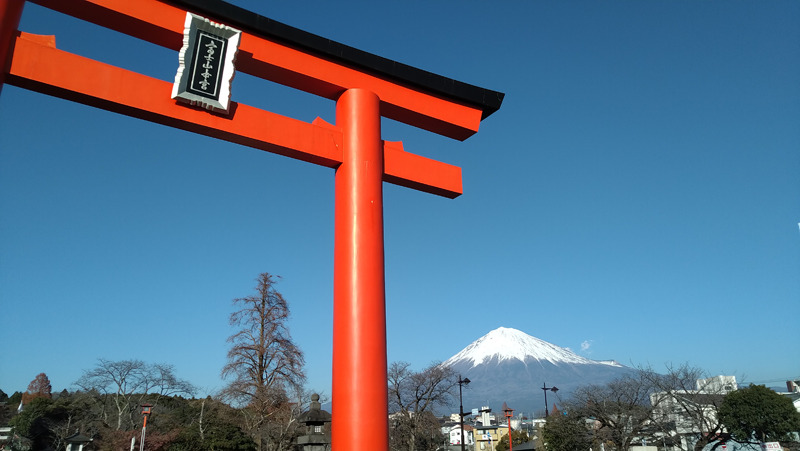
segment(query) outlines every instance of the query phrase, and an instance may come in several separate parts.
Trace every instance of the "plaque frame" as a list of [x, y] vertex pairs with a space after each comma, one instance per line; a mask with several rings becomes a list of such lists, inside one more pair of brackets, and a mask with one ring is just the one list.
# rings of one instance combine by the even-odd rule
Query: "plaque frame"
[[[229, 113], [232, 80], [235, 74], [235, 61], [241, 37], [241, 31], [232, 27], [220, 24], [187, 11], [185, 22], [182, 47], [179, 54], [179, 65], [176, 75], [171, 98], [219, 113]], [[203, 42], [210, 43], [213, 48], [207, 50], [207, 54], [201, 56]], [[198, 89], [197, 84], [202, 84], [202, 89], [212, 88], [207, 94]], [[205, 62], [208, 66], [203, 65], [203, 58], [210, 58]], [[210, 77], [213, 81], [209, 82]]]

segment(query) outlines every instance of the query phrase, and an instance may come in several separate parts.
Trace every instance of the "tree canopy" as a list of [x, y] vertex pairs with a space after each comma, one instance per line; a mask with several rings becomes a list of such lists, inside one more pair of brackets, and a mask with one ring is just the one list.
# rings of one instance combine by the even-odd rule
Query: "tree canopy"
[[110, 401], [116, 414], [115, 426], [118, 431], [129, 428], [139, 420], [139, 407], [148, 395], [155, 395], [155, 398], [151, 397], [151, 402], [157, 402], [161, 396], [184, 395], [192, 395], [195, 391], [194, 386], [187, 381], [175, 377], [173, 365], [163, 364], [149, 364], [139, 360], [128, 360], [114, 361], [100, 358], [95, 368], [85, 371], [75, 384], [85, 391], [95, 391], [109, 396], [103, 399]]
[[44, 372], [40, 373], [30, 382], [26, 391], [23, 395], [22, 403], [26, 404], [36, 398], [43, 397], [48, 399], [52, 397], [52, 387], [49, 379]]
[[746, 388], [734, 391], [726, 396], [719, 410], [720, 419], [727, 426], [728, 431], [735, 440], [744, 442], [759, 441], [763, 442], [785, 440], [790, 432], [800, 431], [800, 415], [789, 398], [781, 395], [762, 385], [751, 385]]
[[[512, 430], [510, 436], [512, 441], [510, 445], [520, 445], [529, 441], [530, 439], [526, 431], [519, 430]], [[504, 434], [500, 439], [495, 446], [495, 451], [506, 451], [514, 447], [509, 445], [509, 434]]]

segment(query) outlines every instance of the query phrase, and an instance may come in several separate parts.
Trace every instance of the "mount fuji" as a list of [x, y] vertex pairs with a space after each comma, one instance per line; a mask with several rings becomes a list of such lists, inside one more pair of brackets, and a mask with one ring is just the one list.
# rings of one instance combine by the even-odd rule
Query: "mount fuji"
[[521, 413], [538, 417], [543, 416], [545, 406], [543, 385], [559, 387], [557, 392], [547, 392], [548, 409], [552, 410], [554, 404], [559, 405], [578, 387], [591, 384], [603, 384], [637, 370], [612, 361], [592, 360], [578, 355], [570, 350], [539, 339], [515, 329], [502, 327], [492, 331], [475, 341], [441, 365], [448, 365], [464, 378], [469, 378], [470, 382], [463, 390], [463, 403], [465, 412], [488, 405], [495, 412], [499, 412], [504, 401], [515, 411], [515, 415]]

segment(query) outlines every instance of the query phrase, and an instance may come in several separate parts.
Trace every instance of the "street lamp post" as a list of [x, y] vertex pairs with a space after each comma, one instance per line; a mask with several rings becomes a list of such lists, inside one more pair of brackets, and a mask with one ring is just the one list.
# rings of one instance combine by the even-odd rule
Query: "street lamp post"
[[513, 409], [510, 409], [504, 401], [503, 407], [503, 411], [506, 418], [507, 422], [509, 441], [509, 451], [513, 451], [513, 442], [511, 434], [512, 429], [511, 425], [511, 421]]
[[549, 413], [547, 399], [547, 391], [551, 391], [555, 393], [559, 390], [557, 387], [547, 387], [545, 382], [542, 388], [544, 392], [545, 400], [545, 417], [549, 416]]
[[457, 382], [459, 386], [459, 395], [460, 407], [459, 411], [460, 423], [460, 430], [461, 434], [460, 438], [461, 446], [461, 451], [465, 451], [465, 441], [466, 441], [464, 433], [464, 416], [467, 415], [463, 410], [462, 385], [468, 385], [471, 381], [467, 378], [462, 379], [460, 374]]
[[144, 417], [143, 426], [141, 434], [141, 439], [140, 444], [139, 451], [143, 451], [144, 447], [146, 432], [147, 419], [151, 413], [151, 409], [152, 405], [150, 404], [142, 404], [142, 414]]

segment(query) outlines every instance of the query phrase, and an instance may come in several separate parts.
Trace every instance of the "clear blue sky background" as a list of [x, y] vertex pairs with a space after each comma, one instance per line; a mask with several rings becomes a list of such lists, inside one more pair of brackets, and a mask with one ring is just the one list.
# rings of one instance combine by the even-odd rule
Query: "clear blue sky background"
[[[463, 167], [464, 195], [454, 201], [387, 184], [385, 188], [388, 359], [408, 361], [416, 368], [447, 358], [495, 327], [512, 327], [595, 359], [614, 359], [629, 365], [692, 364], [714, 374], [734, 374], [742, 381], [778, 386], [784, 379], [800, 377], [798, 311], [800, 292], [800, 2], [774, 1], [548, 1], [272, 2], [236, 0], [236, 4], [282, 22], [397, 61], [507, 94], [502, 109], [485, 121], [479, 133], [462, 143], [384, 120], [384, 139], [404, 141], [406, 150]], [[0, 97], [0, 350], [0, 389], [23, 391], [38, 372], [47, 372], [56, 391], [68, 387], [99, 358], [169, 363], [204, 394], [220, 389], [233, 298], [252, 294], [256, 275], [265, 271], [284, 277], [278, 287], [291, 302], [291, 333], [307, 357], [308, 388], [330, 395], [334, 172], [324, 168], [7, 86]], [[176, 53], [28, 4], [20, 28], [31, 33], [56, 34], [59, 48], [171, 81], [179, 61]], [[317, 116], [334, 123], [334, 103], [239, 73], [233, 84], [233, 100], [310, 122]]]

